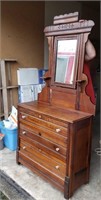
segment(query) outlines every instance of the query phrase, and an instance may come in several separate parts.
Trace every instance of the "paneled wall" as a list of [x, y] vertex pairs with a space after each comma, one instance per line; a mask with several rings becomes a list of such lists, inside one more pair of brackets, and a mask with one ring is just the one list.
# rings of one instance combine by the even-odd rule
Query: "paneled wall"
[[[0, 117], [4, 117], [7, 118], [13, 104], [17, 108], [18, 98], [17, 75], [17, 71], [18, 67], [32, 67], [43, 68], [44, 64], [44, 36], [43, 32], [44, 26], [44, 3], [43, 1], [39, 2], [35, 1], [0, 1], [1, 10], [0, 15], [1, 19], [0, 22], [0, 37], [1, 35], [0, 47], [1, 51], [0, 52], [0, 59], [4, 59], [5, 67], [4, 65], [0, 66], [0, 69], [2, 69], [2, 79], [0, 80]], [[15, 61], [11, 61], [12, 59], [17, 60]], [[4, 81], [3, 79], [5, 79], [5, 83]], [[5, 73], [4, 71], [5, 68]], [[3, 84], [1, 81], [2, 80]]]
[[42, 0], [41, 2], [33, 1], [5, 1], [1, 3], [1, 53], [0, 57], [5, 58], [12, 58], [17, 59], [21, 67], [22, 66], [35, 67], [39, 67], [39, 68], [43, 67], [44, 47], [44, 36], [43, 32], [44, 26], [44, 3]]

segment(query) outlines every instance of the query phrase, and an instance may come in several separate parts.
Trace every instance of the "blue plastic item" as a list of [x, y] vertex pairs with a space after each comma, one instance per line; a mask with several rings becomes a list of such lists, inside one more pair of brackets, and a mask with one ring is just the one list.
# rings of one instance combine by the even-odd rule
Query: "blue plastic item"
[[4, 122], [0, 121], [0, 131], [1, 133], [1, 129], [3, 125], [3, 123]]
[[[3, 142], [4, 138], [3, 136], [3, 139], [0, 139], [0, 149], [1, 151], [4, 147], [4, 140]], [[3, 123], [4, 122], [0, 121], [0, 132], [1, 134], [1, 129], [3, 125]]]
[[45, 69], [40, 69], [38, 70], [39, 74], [39, 84], [44, 84], [45, 82], [43, 78], [42, 77], [44, 76], [45, 72], [49, 71]]
[[17, 149], [17, 140], [18, 128], [11, 129], [11, 130], [7, 128], [4, 127], [2, 122], [1, 129], [1, 134], [2, 132], [5, 136], [4, 137], [4, 141], [3, 139], [4, 143], [4, 146], [13, 151]]

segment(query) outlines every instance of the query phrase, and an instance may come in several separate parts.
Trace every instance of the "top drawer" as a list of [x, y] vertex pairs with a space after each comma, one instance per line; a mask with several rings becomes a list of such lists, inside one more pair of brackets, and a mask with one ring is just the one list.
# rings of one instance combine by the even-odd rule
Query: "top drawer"
[[63, 127], [62, 128], [62, 123], [59, 122], [61, 121], [55, 120], [53, 119], [48, 117], [47, 119], [47, 116], [43, 115], [40, 114], [40, 116], [37, 112], [36, 116], [32, 116], [27, 114], [23, 112], [20, 112], [19, 115], [19, 121], [24, 124], [26, 124], [27, 121], [27, 123], [29, 122], [37, 125], [40, 126], [47, 128], [57, 133], [63, 135], [61, 136], [67, 137], [67, 135], [69, 131], [69, 129], [68, 131], [69, 127], [67, 124], [67, 128]]
[[70, 127], [69, 126], [69, 123], [66, 122], [61, 120], [61, 119], [58, 118], [58, 119], [52, 116], [49, 116], [49, 113], [44, 114], [39, 112], [33, 111], [19, 107], [19, 112], [23, 114], [24, 115], [26, 115], [27, 112], [27, 115], [35, 117], [46, 121], [49, 122], [62, 126], [66, 128]]

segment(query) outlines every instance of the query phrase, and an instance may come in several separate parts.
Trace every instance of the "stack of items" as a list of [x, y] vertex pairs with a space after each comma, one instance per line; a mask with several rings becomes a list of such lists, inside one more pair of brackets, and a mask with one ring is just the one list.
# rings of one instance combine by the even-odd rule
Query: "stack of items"
[[46, 70], [42, 69], [32, 68], [19, 68], [17, 71], [18, 80], [19, 90], [18, 88], [18, 93], [19, 101], [20, 103], [33, 101], [37, 100], [38, 96], [38, 93], [40, 93], [45, 84], [44, 80], [41, 78], [43, 77]]

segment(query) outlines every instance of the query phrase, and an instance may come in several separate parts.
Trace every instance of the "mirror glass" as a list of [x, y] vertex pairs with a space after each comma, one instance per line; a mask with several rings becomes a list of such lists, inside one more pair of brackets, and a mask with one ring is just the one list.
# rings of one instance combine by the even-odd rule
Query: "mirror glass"
[[57, 47], [56, 64], [55, 79], [55, 83], [56, 82], [67, 84], [73, 84], [75, 69], [75, 61], [76, 55], [77, 43], [77, 39], [66, 39], [64, 40], [58, 40], [57, 43]]

